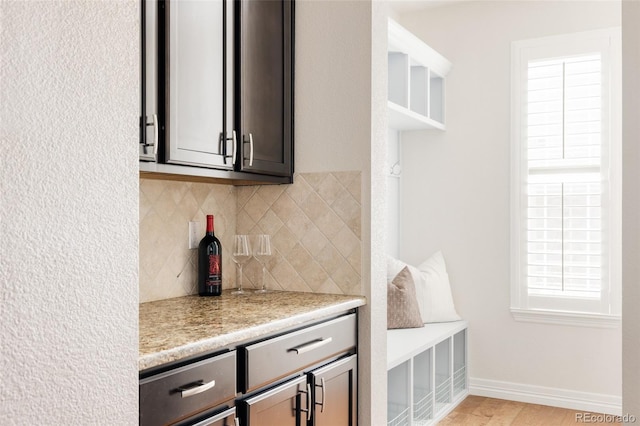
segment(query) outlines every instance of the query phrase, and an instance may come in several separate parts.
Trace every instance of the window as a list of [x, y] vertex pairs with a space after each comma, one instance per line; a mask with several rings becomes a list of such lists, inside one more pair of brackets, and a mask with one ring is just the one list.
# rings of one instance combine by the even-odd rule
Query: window
[[588, 325], [617, 325], [620, 313], [620, 225], [621, 140], [620, 121], [620, 29], [611, 29], [514, 42], [512, 48], [512, 271], [512, 287], [511, 308], [516, 319], [557, 323]]

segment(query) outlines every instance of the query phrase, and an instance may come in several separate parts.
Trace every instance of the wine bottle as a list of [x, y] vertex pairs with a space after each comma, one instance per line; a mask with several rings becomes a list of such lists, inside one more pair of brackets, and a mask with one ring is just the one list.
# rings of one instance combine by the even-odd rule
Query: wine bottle
[[198, 254], [198, 291], [200, 296], [220, 296], [222, 288], [222, 249], [220, 241], [214, 235], [214, 215], [207, 215], [207, 221], [206, 234], [199, 243]]

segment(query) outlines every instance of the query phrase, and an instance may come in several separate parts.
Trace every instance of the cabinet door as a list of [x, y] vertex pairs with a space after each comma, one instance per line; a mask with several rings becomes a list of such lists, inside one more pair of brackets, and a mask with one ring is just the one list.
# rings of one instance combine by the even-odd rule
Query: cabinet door
[[232, 25], [232, 7], [223, 0], [182, 0], [166, 2], [165, 30], [166, 82], [164, 103], [166, 107], [167, 129], [164, 160], [168, 163], [227, 169], [233, 168], [231, 132], [232, 93], [226, 90], [232, 76], [232, 60], [227, 60], [228, 40], [227, 34], [234, 34], [228, 25]]
[[293, 138], [293, 72], [293, 0], [242, 0], [237, 3], [236, 20], [236, 69], [237, 73], [236, 100], [236, 128], [240, 130], [242, 140], [240, 144], [242, 154], [239, 160], [239, 170], [277, 176], [291, 176], [293, 172], [292, 156]]
[[314, 410], [311, 425], [316, 426], [333, 426], [337, 425], [352, 426], [357, 425], [357, 356], [353, 355], [347, 358], [342, 359], [309, 373], [313, 391]]
[[241, 405], [244, 407], [244, 412], [241, 418], [241, 425], [246, 426], [299, 426], [306, 425], [310, 406], [310, 394], [311, 388], [307, 383], [306, 377], [302, 376], [270, 390], [265, 391], [243, 401]]
[[193, 423], [193, 421], [188, 421], [184, 425], [188, 424], [190, 426], [238, 426], [237, 420], [235, 415], [236, 411], [235, 408], [231, 408], [221, 413]]
[[158, 43], [157, 31], [158, 5], [157, 0], [141, 0], [141, 7], [141, 91], [140, 96], [141, 114], [140, 119], [139, 156], [141, 161], [156, 161], [159, 136], [158, 131], [157, 83], [158, 67], [157, 55]]

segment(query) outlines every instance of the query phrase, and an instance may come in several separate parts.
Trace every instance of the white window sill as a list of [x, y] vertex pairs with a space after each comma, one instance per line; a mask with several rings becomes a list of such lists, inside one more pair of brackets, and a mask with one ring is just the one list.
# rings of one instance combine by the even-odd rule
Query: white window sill
[[621, 324], [621, 316], [598, 314], [582, 313], [555, 311], [511, 308], [511, 313], [516, 321], [541, 323], [548, 324], [602, 328], [618, 328]]

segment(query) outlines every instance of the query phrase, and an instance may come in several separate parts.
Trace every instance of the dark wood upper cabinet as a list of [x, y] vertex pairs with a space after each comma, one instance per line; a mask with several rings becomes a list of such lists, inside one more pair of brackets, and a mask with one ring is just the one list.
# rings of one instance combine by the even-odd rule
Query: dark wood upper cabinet
[[140, 70], [141, 74], [140, 97], [139, 157], [141, 161], [157, 161], [159, 135], [158, 100], [157, 82], [158, 74], [158, 60], [157, 56], [158, 46], [158, 3], [154, 0], [142, 0], [140, 4], [141, 16], [141, 32], [140, 41], [141, 57]]
[[141, 57], [140, 172], [143, 177], [239, 184], [291, 183], [293, 174], [293, 59], [294, 9], [293, 0], [141, 0]]
[[293, 72], [294, 40], [294, 3], [290, 0], [240, 0], [235, 3], [235, 70], [236, 74], [235, 97], [235, 127], [238, 133], [240, 155], [237, 161], [239, 171], [278, 176], [293, 176]]

